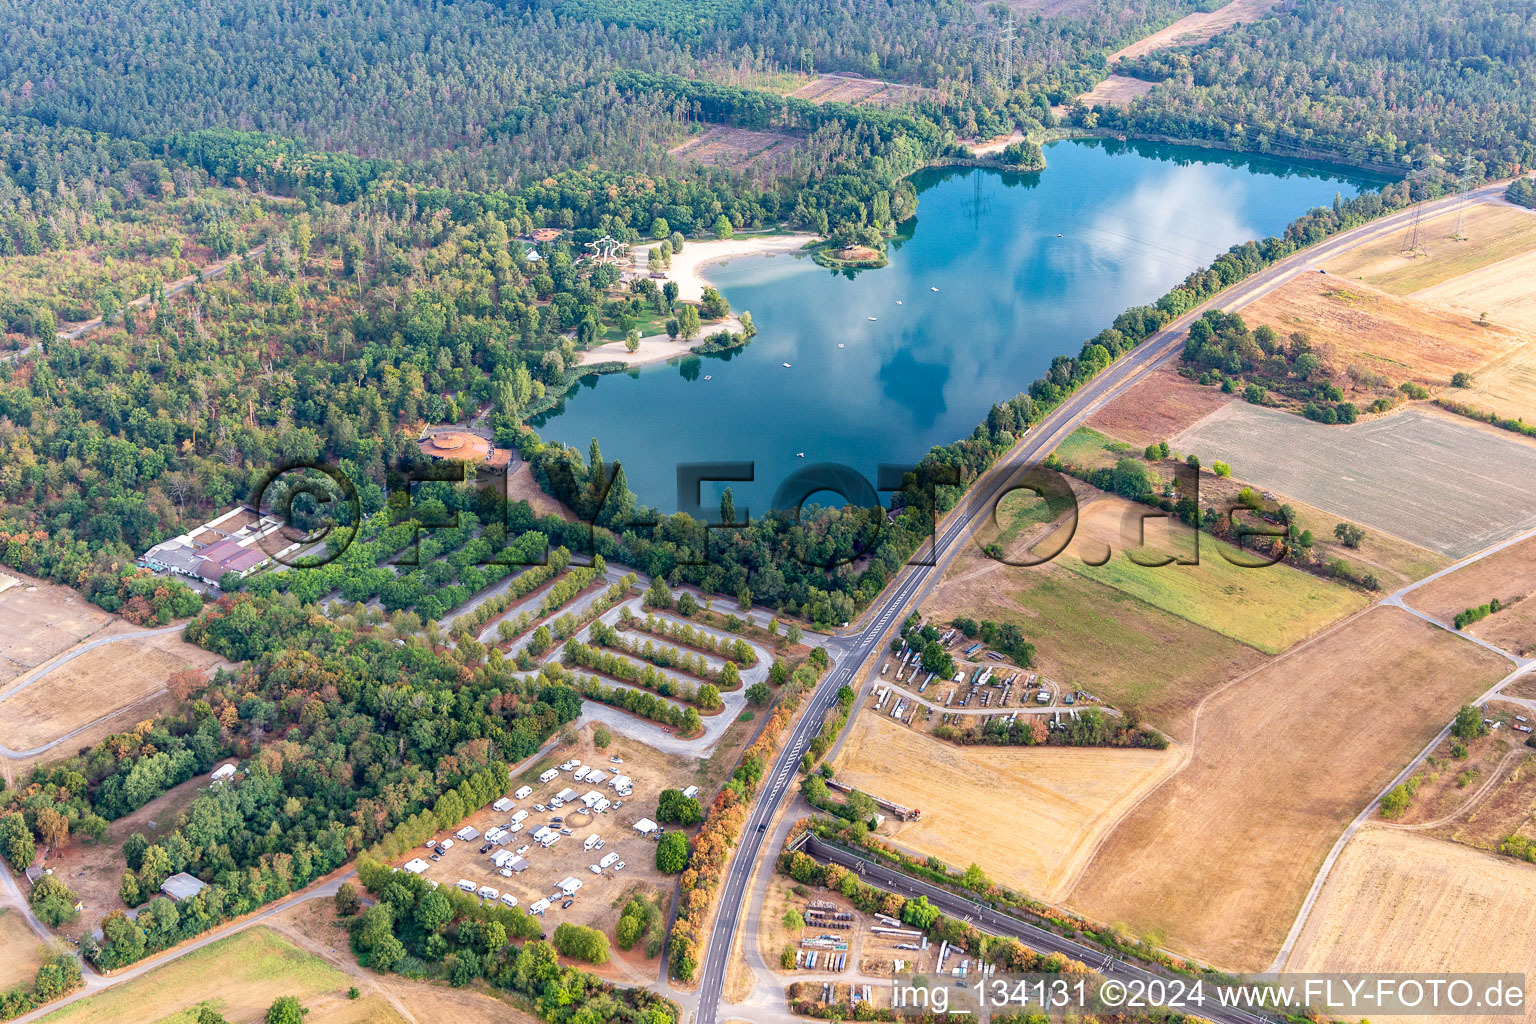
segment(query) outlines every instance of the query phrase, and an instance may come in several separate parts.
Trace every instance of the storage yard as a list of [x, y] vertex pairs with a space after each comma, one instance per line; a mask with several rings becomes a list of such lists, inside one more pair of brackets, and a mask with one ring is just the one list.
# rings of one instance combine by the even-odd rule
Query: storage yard
[[921, 820], [902, 822], [889, 815], [880, 832], [902, 847], [963, 867], [974, 860], [997, 880], [1039, 899], [1057, 899], [1116, 817], [1170, 773], [1177, 759], [1176, 751], [1064, 747], [959, 747], [893, 722], [887, 715], [862, 711], [834, 767], [836, 779], [876, 796], [921, 810]]

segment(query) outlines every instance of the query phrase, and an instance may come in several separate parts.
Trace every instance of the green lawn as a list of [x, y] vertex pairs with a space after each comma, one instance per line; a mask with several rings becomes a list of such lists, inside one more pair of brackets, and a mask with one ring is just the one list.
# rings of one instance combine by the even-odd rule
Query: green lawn
[[1329, 582], [1281, 564], [1260, 568], [1242, 568], [1227, 561], [1222, 552], [1251, 562], [1255, 556], [1202, 533], [1199, 565], [1171, 565], [1155, 568], [1138, 566], [1119, 551], [1103, 566], [1092, 566], [1070, 555], [1058, 559], [1059, 564], [1090, 579], [1122, 591], [1163, 610], [1273, 655], [1368, 603], [1364, 595], [1348, 587]]
[[1089, 427], [1079, 427], [1059, 445], [1055, 452], [1060, 461], [1090, 468], [1109, 467], [1125, 456], [1140, 454], [1140, 450], [1125, 442], [1116, 440]]
[[[648, 309], [638, 315], [630, 317], [631, 326], [639, 331], [642, 337], [666, 333], [666, 322], [671, 314], [658, 314], [652, 309]], [[622, 342], [626, 333], [616, 325], [604, 323], [600, 339], [606, 342]]]

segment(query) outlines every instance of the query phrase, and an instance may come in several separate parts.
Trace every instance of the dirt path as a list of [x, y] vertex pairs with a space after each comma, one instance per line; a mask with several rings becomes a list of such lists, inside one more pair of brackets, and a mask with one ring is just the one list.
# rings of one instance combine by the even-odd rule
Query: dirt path
[[1427, 831], [1449, 823], [1476, 807], [1504, 776], [1512, 764], [1525, 756], [1528, 751], [1522, 744], [1513, 748], [1500, 760], [1481, 787], [1457, 808], [1437, 819], [1428, 822], [1413, 824], [1399, 824], [1383, 821], [1372, 822], [1375, 826], [1406, 831]]

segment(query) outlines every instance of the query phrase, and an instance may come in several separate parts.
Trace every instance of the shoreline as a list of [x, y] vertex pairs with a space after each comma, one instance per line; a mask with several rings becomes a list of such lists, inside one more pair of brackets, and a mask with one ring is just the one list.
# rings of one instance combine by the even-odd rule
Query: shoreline
[[698, 336], [691, 340], [673, 339], [664, 333], [642, 337], [639, 348], [633, 353], [627, 352], [622, 341], [609, 342], [581, 353], [575, 365], [579, 367], [608, 363], [624, 363], [626, 370], [692, 354], [694, 346], [701, 344], [709, 335], [724, 330], [740, 334], [744, 328], [739, 318], [733, 313], [722, 320], [703, 325]]
[[725, 239], [687, 241], [682, 251], [673, 255], [667, 277], [679, 285], [679, 299], [696, 302], [701, 300], [703, 288], [711, 284], [704, 271], [703, 267], [723, 264], [740, 257], [798, 251], [809, 243], [820, 241], [820, 237], [807, 232], [781, 235], [754, 235]]

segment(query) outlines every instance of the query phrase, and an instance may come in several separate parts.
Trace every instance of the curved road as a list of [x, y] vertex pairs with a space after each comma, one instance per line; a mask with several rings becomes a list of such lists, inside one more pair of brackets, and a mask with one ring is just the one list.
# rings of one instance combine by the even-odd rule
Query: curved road
[[[984, 519], [1020, 472], [1042, 461], [1062, 438], [1160, 363], [1180, 352], [1188, 325], [1210, 308], [1235, 312], [1327, 258], [1369, 240], [1400, 230], [1415, 219], [1454, 209], [1464, 196], [1454, 195], [1405, 209], [1337, 235], [1284, 259], [1211, 298], [1152, 335], [1081, 388], [1045, 418], [971, 488], [941, 526], [934, 542], [934, 566], [907, 566], [865, 614], [863, 625], [842, 635], [846, 652], [809, 701], [759, 795], [726, 875], [702, 967], [697, 1024], [715, 1024], [730, 953], [743, 912], [747, 884], [763, 846], [763, 831], [791, 790], [795, 769], [842, 685], [851, 684], [870, 657], [884, 648], [885, 636], [942, 576], [974, 527]], [[1465, 197], [1476, 202], [1496, 201], [1506, 186], [1498, 182], [1472, 191]]]

